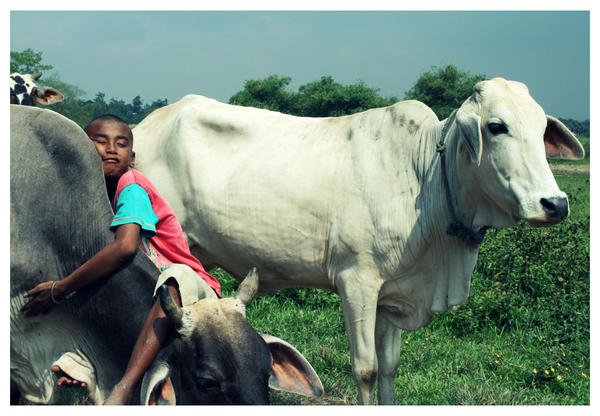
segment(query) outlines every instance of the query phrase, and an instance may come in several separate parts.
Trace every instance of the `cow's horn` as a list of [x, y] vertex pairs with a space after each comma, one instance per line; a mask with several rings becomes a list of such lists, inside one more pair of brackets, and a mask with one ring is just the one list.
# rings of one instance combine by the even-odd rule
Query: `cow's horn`
[[181, 329], [183, 324], [182, 321], [183, 312], [181, 308], [177, 305], [171, 296], [167, 284], [163, 284], [157, 290], [161, 306], [167, 317], [173, 324], [177, 330]]
[[40, 72], [38, 73], [32, 74], [31, 76], [33, 80], [37, 81], [42, 75], [42, 73]]
[[250, 304], [257, 293], [259, 284], [258, 279], [258, 275], [257, 268], [253, 266], [252, 270], [251, 270], [240, 284], [233, 296], [241, 301], [247, 306]]

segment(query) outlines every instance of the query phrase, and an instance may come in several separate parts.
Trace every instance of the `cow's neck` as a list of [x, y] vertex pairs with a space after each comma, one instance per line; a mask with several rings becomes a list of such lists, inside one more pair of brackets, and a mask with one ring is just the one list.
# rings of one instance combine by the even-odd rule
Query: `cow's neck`
[[438, 155], [439, 171], [443, 188], [441, 196], [445, 198], [449, 217], [448, 225], [446, 229], [447, 234], [458, 238], [470, 245], [477, 246], [481, 244], [489, 226], [477, 226], [474, 220], [477, 203], [473, 199], [473, 192], [468, 190], [464, 180], [459, 179], [458, 168], [459, 158], [466, 156], [458, 154], [458, 129], [455, 123], [456, 110], [444, 121], [436, 146], [436, 151]]

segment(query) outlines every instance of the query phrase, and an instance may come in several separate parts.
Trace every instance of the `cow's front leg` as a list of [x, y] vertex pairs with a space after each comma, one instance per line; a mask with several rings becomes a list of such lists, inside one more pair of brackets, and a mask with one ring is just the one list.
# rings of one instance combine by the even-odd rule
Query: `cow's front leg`
[[360, 404], [372, 404], [374, 387], [377, 377], [377, 358], [375, 348], [375, 328], [377, 301], [380, 285], [373, 281], [373, 276], [365, 275], [358, 276], [353, 274], [339, 278], [336, 286], [342, 302], [345, 325], [349, 341], [353, 374], [358, 388], [358, 398]]
[[376, 347], [377, 357], [379, 366], [378, 377], [378, 403], [381, 405], [395, 405], [394, 392], [394, 381], [400, 361], [401, 337], [401, 329], [393, 325], [387, 317], [388, 312], [383, 307], [377, 308], [377, 317], [375, 333]]

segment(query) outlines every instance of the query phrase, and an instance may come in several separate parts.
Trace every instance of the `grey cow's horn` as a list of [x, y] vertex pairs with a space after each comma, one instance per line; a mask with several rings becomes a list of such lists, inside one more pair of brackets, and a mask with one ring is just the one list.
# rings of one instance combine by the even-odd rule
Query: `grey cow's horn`
[[182, 321], [183, 312], [181, 308], [177, 305], [171, 296], [167, 285], [163, 284], [157, 290], [161, 306], [167, 317], [170, 320], [177, 330], [181, 329], [183, 324]]
[[240, 300], [244, 305], [248, 306], [256, 295], [258, 291], [259, 282], [258, 281], [258, 275], [257, 268], [253, 267], [252, 269], [240, 284], [233, 297]]
[[41, 72], [37, 73], [31, 75], [32, 79], [36, 81], [40, 78], [41, 78], [42, 74]]

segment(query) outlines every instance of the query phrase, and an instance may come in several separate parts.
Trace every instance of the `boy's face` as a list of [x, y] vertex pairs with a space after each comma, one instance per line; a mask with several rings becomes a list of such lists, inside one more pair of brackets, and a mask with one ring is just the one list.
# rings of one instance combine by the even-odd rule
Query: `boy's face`
[[132, 149], [133, 141], [133, 137], [131, 131], [127, 125], [113, 120], [99, 120], [92, 123], [88, 129], [88, 135], [93, 142], [102, 161], [102, 165], [105, 177], [113, 179], [119, 179], [125, 172], [134, 167], [135, 159], [135, 154]]

